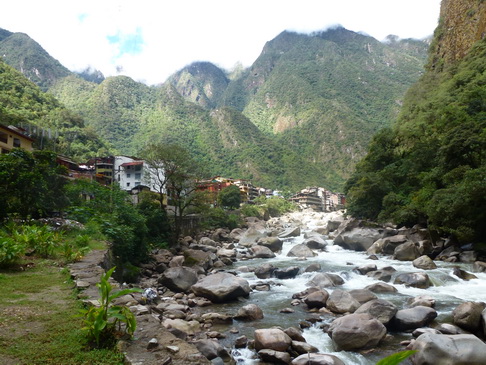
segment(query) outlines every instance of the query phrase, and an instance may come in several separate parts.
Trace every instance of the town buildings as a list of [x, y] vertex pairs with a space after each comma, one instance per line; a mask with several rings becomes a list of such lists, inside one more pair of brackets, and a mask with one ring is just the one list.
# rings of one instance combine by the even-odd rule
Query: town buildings
[[33, 151], [33, 145], [34, 139], [33, 139], [27, 135], [24, 129], [12, 126], [7, 126], [0, 124], [0, 153], [7, 153], [14, 148], [22, 148], [28, 151]]
[[307, 187], [291, 197], [290, 200], [303, 208], [309, 208], [313, 209], [317, 211], [333, 211], [343, 209], [345, 204], [345, 195], [338, 193], [334, 193], [325, 189], [321, 187]]

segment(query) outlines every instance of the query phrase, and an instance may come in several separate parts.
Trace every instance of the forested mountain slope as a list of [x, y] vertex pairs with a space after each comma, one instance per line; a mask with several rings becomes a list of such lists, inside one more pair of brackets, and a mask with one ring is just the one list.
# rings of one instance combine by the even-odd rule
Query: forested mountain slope
[[412, 225], [418, 222], [453, 236], [462, 243], [475, 242], [486, 242], [486, 124], [486, 40], [484, 36], [486, 29], [486, 3], [473, 0], [443, 1], [441, 9], [441, 21], [436, 31], [426, 74], [408, 92], [400, 115], [393, 127], [383, 130], [373, 137], [367, 156], [358, 164], [356, 171], [347, 183], [349, 211], [354, 216]]

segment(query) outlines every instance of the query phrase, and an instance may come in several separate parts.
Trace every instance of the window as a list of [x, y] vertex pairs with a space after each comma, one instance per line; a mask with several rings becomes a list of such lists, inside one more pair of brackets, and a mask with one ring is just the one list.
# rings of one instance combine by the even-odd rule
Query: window
[[127, 182], [126, 185], [128, 187], [130, 187], [130, 182]]
[[15, 147], [20, 148], [21, 146], [21, 144], [20, 139], [16, 138], [14, 138], [13, 141], [13, 147]]
[[0, 142], [7, 143], [8, 141], [8, 134], [5, 133], [0, 131]]
[[135, 171], [140, 171], [142, 166], [143, 165], [136, 165], [135, 167]]
[[131, 177], [131, 174], [129, 173], [127, 173], [126, 177], [129, 178]]
[[140, 180], [141, 178], [141, 173], [135, 173], [135, 178], [136, 180]]

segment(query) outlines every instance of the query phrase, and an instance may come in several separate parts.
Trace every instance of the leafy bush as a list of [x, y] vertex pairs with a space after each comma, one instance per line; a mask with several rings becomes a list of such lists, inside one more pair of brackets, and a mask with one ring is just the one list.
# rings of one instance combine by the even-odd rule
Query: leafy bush
[[28, 249], [30, 249], [36, 254], [44, 258], [53, 257], [61, 242], [62, 235], [61, 233], [52, 231], [48, 226], [42, 225], [39, 226], [35, 225], [23, 225], [13, 233], [13, 239]]
[[4, 233], [0, 232], [0, 266], [9, 266], [16, 263], [21, 260], [21, 259], [25, 253], [25, 245], [21, 243], [16, 241]]
[[80, 316], [84, 318], [85, 327], [82, 328], [87, 334], [89, 340], [96, 343], [96, 347], [111, 346], [115, 339], [126, 334], [132, 336], [136, 329], [136, 319], [130, 309], [125, 306], [114, 305], [113, 302], [116, 298], [135, 292], [141, 292], [141, 289], [127, 289], [121, 290], [115, 293], [112, 293], [113, 288], [109, 281], [116, 267], [114, 267], [101, 276], [100, 282], [96, 285], [99, 289], [100, 299], [100, 307], [93, 306], [87, 309], [80, 309]]
[[263, 216], [261, 211], [257, 206], [248, 204], [244, 204], [241, 209], [240, 212], [244, 217], [255, 217], [262, 218]]
[[266, 198], [265, 196], [261, 196], [254, 201], [259, 204], [260, 204], [267, 213], [272, 217], [277, 217], [282, 215], [282, 214], [296, 210], [297, 208], [295, 204], [284, 199], [280, 197], [274, 197]]

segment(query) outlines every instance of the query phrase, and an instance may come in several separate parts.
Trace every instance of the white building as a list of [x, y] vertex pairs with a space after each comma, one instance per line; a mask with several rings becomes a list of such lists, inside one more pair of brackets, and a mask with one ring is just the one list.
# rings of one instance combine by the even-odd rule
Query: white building
[[115, 180], [119, 185], [122, 190], [131, 191], [133, 188], [141, 186], [146, 186], [152, 191], [159, 193], [160, 191], [160, 185], [155, 177], [157, 172], [149, 166], [146, 162], [141, 159], [127, 156], [115, 156], [114, 163], [114, 176]]

